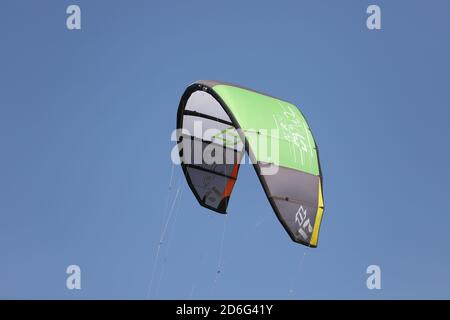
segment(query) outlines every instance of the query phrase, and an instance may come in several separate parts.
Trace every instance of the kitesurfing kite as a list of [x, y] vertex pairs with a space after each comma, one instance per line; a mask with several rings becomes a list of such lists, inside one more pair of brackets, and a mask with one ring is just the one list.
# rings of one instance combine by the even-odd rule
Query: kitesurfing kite
[[[279, 220], [293, 241], [311, 247], [317, 247], [320, 226], [324, 209], [322, 177], [317, 146], [307, 122], [297, 107], [290, 103], [256, 91], [227, 83], [207, 80], [195, 82], [186, 89], [181, 99], [177, 115], [178, 143], [181, 165], [189, 187], [201, 205], [216, 212], [225, 213], [238, 173], [243, 154], [247, 151], [268, 199]], [[266, 149], [261, 147], [266, 141]]]

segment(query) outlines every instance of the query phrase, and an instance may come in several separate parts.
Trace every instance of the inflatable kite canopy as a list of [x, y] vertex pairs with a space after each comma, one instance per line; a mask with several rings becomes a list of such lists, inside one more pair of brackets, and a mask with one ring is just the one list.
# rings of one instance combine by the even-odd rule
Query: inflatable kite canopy
[[322, 177], [317, 146], [307, 122], [297, 107], [290, 103], [253, 90], [222, 82], [208, 80], [195, 82], [186, 89], [181, 99], [177, 115], [178, 143], [181, 165], [189, 187], [201, 205], [216, 212], [225, 213], [237, 177], [243, 154], [247, 152], [270, 203], [279, 220], [293, 241], [312, 247], [317, 247], [320, 226], [324, 209], [322, 190]]

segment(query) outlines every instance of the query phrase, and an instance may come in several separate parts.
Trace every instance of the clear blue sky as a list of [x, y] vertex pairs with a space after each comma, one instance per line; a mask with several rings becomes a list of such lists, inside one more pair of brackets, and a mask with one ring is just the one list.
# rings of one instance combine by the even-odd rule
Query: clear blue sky
[[[450, 1], [213, 1], [201, 3], [182, 1], [0, 1], [0, 298], [284, 298], [450, 298], [450, 168], [449, 25]], [[242, 166], [226, 218], [200, 207], [181, 176], [181, 168], [174, 167], [173, 189], [168, 192], [171, 169], [170, 152], [173, 144], [170, 140], [180, 96], [187, 85], [198, 79], [216, 79], [241, 84], [285, 99], [298, 105], [309, 121], [321, 151], [326, 207], [318, 249], [309, 249], [292, 242], [275, 217], [252, 167]], [[168, 195], [173, 198], [179, 185], [182, 195], [167, 226], [164, 244], [161, 248], [152, 286], [150, 282]], [[367, 5], [375, 3], [382, 7], [382, 31], [369, 31], [365, 25]], [[82, 11], [82, 31], [67, 31], [65, 9], [70, 4], [79, 4]], [[82, 290], [66, 290], [67, 265], [78, 264], [82, 271]], [[375, 263], [382, 269], [382, 290], [366, 289], [366, 268]], [[222, 255], [220, 248], [225, 219], [227, 219]], [[221, 258], [221, 273], [214, 279]]]

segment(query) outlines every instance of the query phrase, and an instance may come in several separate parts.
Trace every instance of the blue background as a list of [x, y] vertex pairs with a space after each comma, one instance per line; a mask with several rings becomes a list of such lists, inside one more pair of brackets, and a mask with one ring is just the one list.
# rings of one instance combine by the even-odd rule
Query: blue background
[[[369, 298], [450, 298], [449, 138], [450, 5], [449, 1], [375, 1], [382, 9], [382, 31], [369, 31], [366, 27], [368, 1], [119, 1], [0, 1], [0, 298], [153, 298]], [[226, 218], [200, 207], [184, 181], [179, 165], [173, 171], [169, 153], [174, 145], [170, 140], [179, 99], [186, 86], [198, 79], [216, 79], [241, 84], [285, 99], [298, 105], [307, 117], [321, 151], [326, 207], [318, 249], [310, 249], [293, 243], [275, 217], [251, 166], [242, 166]], [[82, 11], [82, 31], [69, 31], [66, 27], [66, 7], [78, 3]], [[66, 268], [75, 263], [82, 269], [82, 290], [66, 289]], [[366, 268], [373, 263], [382, 269], [382, 290], [366, 289]], [[166, 229], [158, 257], [156, 253], [162, 229]]]

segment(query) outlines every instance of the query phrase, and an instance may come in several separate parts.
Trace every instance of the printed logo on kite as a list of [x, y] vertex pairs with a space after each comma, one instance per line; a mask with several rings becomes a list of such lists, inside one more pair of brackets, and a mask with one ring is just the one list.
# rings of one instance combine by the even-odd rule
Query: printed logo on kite
[[301, 205], [295, 215], [295, 223], [297, 223], [298, 227], [298, 232], [302, 237], [304, 240], [308, 240], [310, 236], [313, 231], [313, 228], [310, 222], [310, 220], [307, 216], [307, 210], [302, 207]]

